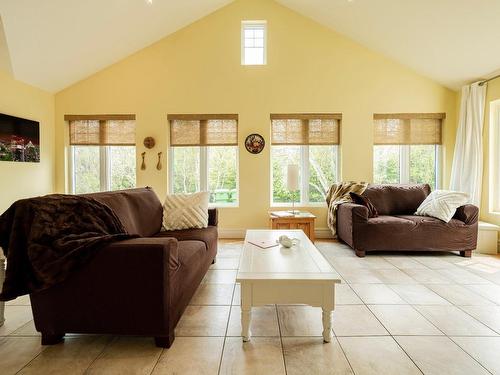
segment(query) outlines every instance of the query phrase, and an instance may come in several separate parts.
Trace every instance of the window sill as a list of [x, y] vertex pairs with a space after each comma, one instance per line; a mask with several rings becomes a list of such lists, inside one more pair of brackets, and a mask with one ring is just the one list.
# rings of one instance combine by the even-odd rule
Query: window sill
[[[294, 205], [295, 210], [296, 209], [305, 208], [326, 208], [328, 204], [324, 203], [315, 203], [301, 204], [298, 203]], [[293, 208], [291, 204], [285, 203], [273, 203], [269, 206], [272, 208], [284, 208], [291, 209]]]
[[235, 204], [219, 205], [213, 204], [209, 204], [209, 209], [216, 208], [216, 209], [229, 208], [239, 208], [239, 203]]

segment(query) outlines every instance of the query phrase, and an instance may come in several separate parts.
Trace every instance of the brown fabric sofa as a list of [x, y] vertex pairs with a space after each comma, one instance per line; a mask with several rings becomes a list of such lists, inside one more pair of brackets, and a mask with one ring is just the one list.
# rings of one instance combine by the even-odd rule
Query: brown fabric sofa
[[182, 314], [216, 256], [217, 250], [217, 212], [214, 208], [209, 211], [209, 228], [166, 232], [162, 232], [162, 205], [151, 188], [141, 188], [122, 191], [100, 193], [88, 195], [113, 209], [129, 233], [136, 234], [140, 237], [114, 243], [99, 251], [86, 265], [64, 282], [48, 289], [30, 295], [36, 329], [42, 333], [42, 344], [54, 344], [61, 341], [65, 333], [88, 333], [153, 336], [158, 347], [170, 347], [174, 339], [174, 329]]
[[454, 251], [459, 251], [460, 255], [470, 257], [472, 250], [476, 249], [478, 228], [478, 207], [471, 205], [466, 205], [459, 208], [451, 221], [447, 223], [435, 218], [414, 215], [418, 207], [429, 194], [431, 190], [429, 185], [370, 185], [362, 195], [368, 197], [377, 210], [380, 217], [368, 218], [368, 210], [365, 206], [349, 203], [340, 205], [337, 214], [337, 233], [339, 238], [355, 250], [357, 256], [363, 257], [367, 251], [388, 250]]

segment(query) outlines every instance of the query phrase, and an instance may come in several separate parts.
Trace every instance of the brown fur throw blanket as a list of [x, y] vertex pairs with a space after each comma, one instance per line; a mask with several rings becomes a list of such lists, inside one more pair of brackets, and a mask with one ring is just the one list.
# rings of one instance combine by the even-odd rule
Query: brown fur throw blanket
[[89, 197], [57, 194], [16, 201], [0, 218], [0, 244], [7, 259], [6, 278], [0, 296], [0, 300], [7, 301], [28, 293], [44, 290], [64, 280], [85, 263], [100, 249], [111, 242], [133, 237], [128, 235], [119, 219], [109, 207]]
[[326, 200], [328, 207], [328, 226], [332, 232], [334, 238], [337, 237], [336, 233], [337, 229], [336, 225], [337, 215], [337, 209], [340, 204], [352, 202], [349, 193], [352, 192], [359, 194], [362, 194], [366, 189], [369, 183], [363, 182], [355, 182], [352, 181], [348, 182], [343, 182], [332, 185], [329, 189], [327, 193]]

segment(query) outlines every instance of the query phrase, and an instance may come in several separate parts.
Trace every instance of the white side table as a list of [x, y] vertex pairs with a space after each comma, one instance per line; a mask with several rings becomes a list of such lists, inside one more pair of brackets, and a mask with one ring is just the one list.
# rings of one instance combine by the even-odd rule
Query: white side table
[[[5, 258], [3, 254], [3, 251], [0, 247], [0, 291], [1, 291], [5, 277]], [[0, 326], [2, 326], [3, 325], [5, 320], [4, 315], [5, 302], [4, 301], [0, 301]]]
[[479, 221], [478, 228], [478, 238], [476, 252], [484, 254], [497, 254], [498, 250], [498, 232], [500, 231], [500, 227], [496, 225], [487, 222]]

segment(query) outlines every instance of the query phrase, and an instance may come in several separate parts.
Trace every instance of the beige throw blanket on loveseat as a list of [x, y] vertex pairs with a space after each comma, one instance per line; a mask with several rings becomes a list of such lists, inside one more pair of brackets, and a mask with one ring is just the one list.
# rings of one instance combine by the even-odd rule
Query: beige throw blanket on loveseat
[[330, 187], [327, 193], [326, 200], [328, 207], [328, 226], [332, 232], [334, 238], [337, 238], [336, 231], [337, 209], [340, 204], [352, 202], [349, 193], [352, 192], [359, 194], [362, 194], [366, 189], [369, 183], [363, 182], [355, 182], [351, 181], [349, 182], [342, 182], [334, 184]]

